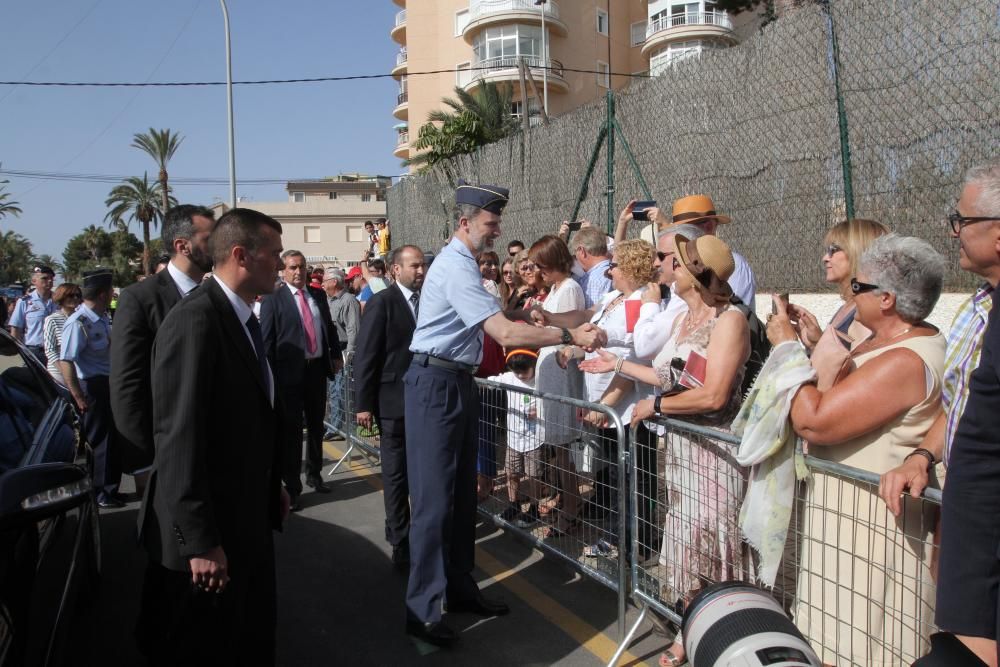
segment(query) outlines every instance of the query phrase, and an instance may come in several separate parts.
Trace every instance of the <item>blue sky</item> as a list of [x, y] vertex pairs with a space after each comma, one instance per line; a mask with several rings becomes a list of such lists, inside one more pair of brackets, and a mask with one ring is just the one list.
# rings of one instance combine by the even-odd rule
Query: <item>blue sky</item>
[[[141, 176], [144, 170], [154, 179], [157, 171], [149, 156], [130, 146], [133, 133], [168, 127], [185, 138], [169, 167], [171, 177], [228, 177], [225, 87], [153, 88], [49, 88], [0, 86], [0, 162], [5, 169]], [[218, 0], [15, 0], [4, 4], [4, 38], [0, 43], [0, 80], [134, 82], [225, 80], [222, 14]], [[395, 143], [393, 110], [398, 84], [388, 78], [360, 81], [234, 87], [237, 179], [321, 177], [356, 171], [396, 176], [404, 170], [392, 153]], [[232, 31], [234, 80], [282, 79], [386, 73], [393, 67], [398, 47], [388, 36], [398, 6], [388, 0], [228, 0]], [[10, 177], [7, 190], [25, 211], [20, 218], [3, 218], [0, 231], [15, 230], [32, 241], [35, 251], [60, 257], [68, 239], [90, 224], [104, 225], [104, 202], [112, 184], [44, 181]], [[208, 204], [228, 197], [228, 185], [183, 185], [173, 191], [179, 201]], [[285, 198], [284, 185], [238, 186], [237, 194], [260, 202]]]

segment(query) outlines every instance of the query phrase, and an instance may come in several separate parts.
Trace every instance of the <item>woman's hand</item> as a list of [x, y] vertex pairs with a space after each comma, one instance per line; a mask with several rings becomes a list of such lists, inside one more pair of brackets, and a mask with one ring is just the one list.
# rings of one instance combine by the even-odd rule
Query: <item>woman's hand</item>
[[583, 422], [600, 429], [607, 428], [609, 423], [609, 419], [605, 413], [595, 410], [580, 409], [578, 412], [578, 419]]
[[894, 516], [899, 517], [902, 512], [903, 503], [901, 497], [902, 493], [908, 490], [912, 498], [918, 498], [929, 483], [929, 470], [926, 457], [915, 455], [908, 458], [900, 465], [881, 476], [879, 484], [879, 495], [885, 503]]
[[633, 199], [632, 198], [621, 212], [619, 216], [618, 223], [619, 226], [626, 225], [633, 220], [633, 207], [637, 200]]
[[603, 349], [596, 350], [598, 356], [584, 361], [579, 364], [579, 368], [584, 371], [589, 373], [596, 374], [605, 373], [614, 371], [619, 358], [615, 355]]
[[577, 356], [577, 350], [579, 349], [574, 346], [566, 346], [557, 352], [557, 363], [561, 368], [566, 369], [570, 361]]
[[805, 308], [794, 304], [788, 304], [788, 312], [791, 319], [795, 320], [794, 328], [796, 329], [800, 340], [807, 349], [813, 349], [819, 341], [822, 334], [823, 330], [815, 316]]
[[823, 333], [814, 349], [810, 358], [811, 363], [817, 373], [817, 389], [824, 391], [832, 386], [854, 366], [850, 360], [850, 352], [840, 343], [835, 327], [829, 327]]
[[658, 304], [661, 302], [660, 287], [658, 283], [650, 282], [646, 286], [642, 293], [641, 297], [642, 303], [653, 303]]
[[634, 426], [644, 420], [652, 418], [655, 416], [654, 407], [654, 399], [644, 399], [637, 402], [633, 410], [631, 424]]
[[558, 236], [564, 241], [568, 238], [570, 230], [568, 221], [563, 221], [559, 227]]
[[772, 345], [775, 346], [788, 341], [797, 340], [798, 337], [794, 328], [791, 323], [783, 301], [772, 294], [772, 302], [776, 310], [774, 313], [768, 316], [766, 328], [767, 336]]

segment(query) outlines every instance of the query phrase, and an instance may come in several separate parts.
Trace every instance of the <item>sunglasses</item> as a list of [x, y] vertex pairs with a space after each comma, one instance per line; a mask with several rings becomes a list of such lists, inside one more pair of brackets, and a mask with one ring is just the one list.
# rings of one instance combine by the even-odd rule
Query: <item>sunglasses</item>
[[509, 276], [513, 275], [513, 271], [509, 270], [504, 270], [501, 274], [505, 276]]
[[664, 252], [658, 251], [657, 250], [656, 255], [661, 262], [665, 261], [667, 257], [673, 256], [675, 254], [672, 252]]
[[824, 256], [828, 256], [831, 257], [837, 253], [843, 251], [842, 247], [836, 244], [831, 243], [825, 248], [825, 252]]
[[960, 233], [962, 228], [970, 224], [993, 220], [1000, 220], [998, 217], [977, 217], [963, 216], [956, 211], [954, 211], [946, 217], [950, 224], [952, 231], [956, 234]]
[[877, 285], [858, 281], [856, 278], [851, 278], [851, 289], [853, 294], [857, 295], [862, 293], [880, 289], [881, 288]]
[[522, 273], [533, 272], [537, 269], [537, 265], [532, 263], [523, 263], [517, 270]]
[[679, 267], [680, 269], [681, 264], [677, 258], [673, 256], [672, 263], [672, 269], [676, 271]]

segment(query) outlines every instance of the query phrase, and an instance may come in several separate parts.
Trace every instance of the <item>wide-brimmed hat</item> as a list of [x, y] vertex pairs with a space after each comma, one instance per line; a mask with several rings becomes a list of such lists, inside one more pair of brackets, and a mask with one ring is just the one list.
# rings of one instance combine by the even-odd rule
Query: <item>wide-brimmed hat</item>
[[688, 223], [697, 223], [709, 219], [714, 219], [721, 224], [727, 224], [731, 221], [730, 217], [718, 214], [711, 198], [706, 195], [697, 194], [686, 196], [676, 200], [673, 205], [671, 224], [676, 225]]
[[732, 296], [732, 290], [727, 281], [736, 268], [732, 252], [726, 243], [717, 237], [709, 235], [703, 236], [693, 241], [681, 235], [676, 235], [675, 240], [680, 261], [695, 278], [697, 288], [703, 292], [724, 300]]

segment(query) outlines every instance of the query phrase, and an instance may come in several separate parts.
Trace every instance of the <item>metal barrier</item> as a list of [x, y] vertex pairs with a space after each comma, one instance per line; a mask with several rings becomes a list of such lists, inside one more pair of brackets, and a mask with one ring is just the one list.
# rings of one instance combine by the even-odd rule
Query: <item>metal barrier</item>
[[339, 433], [348, 445], [347, 449], [341, 457], [327, 473], [327, 476], [333, 476], [342, 464], [350, 459], [354, 452], [361, 453], [372, 466], [378, 466], [381, 461], [377, 426], [368, 432], [360, 428], [356, 421], [353, 369], [353, 354], [346, 359], [343, 367], [334, 380], [328, 382], [327, 414], [324, 423], [328, 433]]
[[[786, 546], [772, 593], [787, 611], [826, 665], [908, 665], [926, 652], [933, 624], [935, 541], [940, 492], [929, 489], [921, 499], [905, 498], [901, 517], [894, 517], [878, 496], [879, 475], [807, 455], [810, 478], [797, 486]], [[746, 488], [747, 472], [733, 458], [739, 439], [732, 434], [675, 420], [664, 420], [665, 434], [662, 439], [640, 427], [631, 437], [631, 528], [630, 597], [642, 610], [609, 664], [615, 665], [651, 611], [679, 626], [684, 605], [700, 589], [716, 581], [740, 580], [755, 584], [757, 558], [742, 540], [738, 517]], [[652, 484], [643, 462], [655, 461], [660, 484]]]

